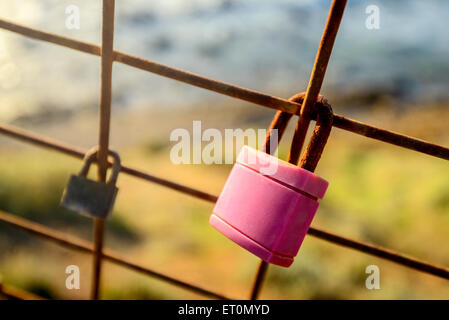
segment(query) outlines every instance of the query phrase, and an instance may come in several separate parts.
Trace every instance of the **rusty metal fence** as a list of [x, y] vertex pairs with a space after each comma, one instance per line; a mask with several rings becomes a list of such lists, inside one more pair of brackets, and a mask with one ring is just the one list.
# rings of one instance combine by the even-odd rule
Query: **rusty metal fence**
[[[98, 165], [97, 181], [105, 181], [107, 168], [111, 165], [107, 160], [110, 127], [112, 64], [116, 62], [205, 89], [262, 106], [278, 110], [278, 114], [298, 115], [299, 119], [294, 138], [297, 153], [299, 154], [310, 122], [316, 117], [312, 111], [320, 91], [335, 40], [346, 5], [347, 0], [333, 0], [321, 40], [303, 103], [298, 103], [215, 80], [122, 52], [113, 50], [115, 0], [102, 0], [102, 39], [101, 46], [46, 32], [0, 19], [0, 28], [31, 38], [101, 57], [101, 87], [99, 108]], [[222, 299], [230, 299], [219, 293], [153, 270], [103, 247], [105, 225], [104, 220], [94, 219], [94, 238], [92, 243], [11, 214], [0, 210], [0, 222], [27, 232], [71, 249], [93, 254], [93, 276], [91, 290], [91, 299], [99, 299], [99, 295], [102, 261], [105, 260], [191, 291], [209, 298]], [[323, 229], [310, 227], [308, 235], [393, 262], [409, 268], [449, 280], [449, 269], [395, 252], [389, 249], [342, 236]], [[332, 126], [373, 139], [443, 159], [449, 160], [449, 148], [356, 121], [334, 113]], [[56, 151], [81, 160], [87, 151], [76, 147], [5, 124], [0, 124], [0, 134], [28, 143]], [[179, 192], [213, 203], [217, 200], [217, 196], [197, 189], [168, 180], [123, 164], [121, 172], [139, 179], [158, 184]], [[253, 286], [249, 291], [249, 298], [256, 299], [261, 290], [268, 264], [261, 262], [256, 272]], [[0, 293], [12, 298], [37, 299], [34, 295], [0, 284]]]

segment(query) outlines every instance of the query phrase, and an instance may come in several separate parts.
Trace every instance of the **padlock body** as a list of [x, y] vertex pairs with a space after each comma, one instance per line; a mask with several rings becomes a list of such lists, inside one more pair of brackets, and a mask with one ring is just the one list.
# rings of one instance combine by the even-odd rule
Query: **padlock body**
[[[323, 197], [329, 183], [310, 172], [292, 165], [262, 152], [244, 146], [234, 166], [210, 217], [210, 225], [241, 246], [267, 262], [286, 267], [291, 265], [309, 228], [319, 204], [317, 199]], [[268, 161], [277, 161], [277, 171], [272, 174], [262, 174], [260, 168]], [[250, 154], [254, 158], [247, 158]], [[253, 159], [253, 164], [248, 160]]]
[[75, 211], [88, 216], [97, 218], [106, 219], [111, 212], [113, 207], [118, 190], [118, 188], [111, 184], [94, 181], [81, 176], [73, 175], [70, 178], [68, 185], [63, 195], [61, 204], [64, 208]]

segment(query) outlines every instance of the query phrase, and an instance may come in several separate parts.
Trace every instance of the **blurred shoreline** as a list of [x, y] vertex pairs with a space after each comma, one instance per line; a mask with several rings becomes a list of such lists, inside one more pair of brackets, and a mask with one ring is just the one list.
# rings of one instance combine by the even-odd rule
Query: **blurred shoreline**
[[[305, 90], [321, 35], [330, 1], [254, 0], [170, 0], [133, 0], [133, 5], [123, 1], [117, 2], [116, 15], [115, 49], [206, 76], [282, 97], [288, 97], [292, 92]], [[449, 61], [446, 56], [449, 51], [448, 22], [446, 15], [449, 9], [449, 2], [442, 0], [415, 2], [379, 0], [381, 28], [374, 31], [365, 28], [366, 6], [372, 4], [370, 0], [349, 2], [333, 52], [322, 92], [336, 105], [357, 108], [382, 101], [403, 108], [449, 101]], [[0, 121], [11, 121], [23, 117], [46, 117], [41, 113], [69, 114], [90, 105], [95, 106], [98, 100], [99, 58], [26, 38], [0, 29]], [[115, 63], [113, 75], [113, 104], [125, 110], [166, 108], [170, 109], [187, 108], [195, 104], [216, 103], [207, 92]], [[65, 27], [65, 9], [72, 1], [41, 0], [18, 4], [15, 0], [0, 2], [0, 16], [12, 21], [70, 37], [95, 43], [99, 43], [100, 17], [100, 4], [89, 0], [78, 0], [81, 18], [81, 29], [72, 31]]]

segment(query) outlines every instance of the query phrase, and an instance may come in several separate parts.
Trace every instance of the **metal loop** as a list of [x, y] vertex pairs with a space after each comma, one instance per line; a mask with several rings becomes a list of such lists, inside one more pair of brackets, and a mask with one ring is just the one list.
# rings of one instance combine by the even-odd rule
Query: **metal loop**
[[79, 173], [79, 176], [86, 177], [89, 171], [89, 169], [91, 165], [95, 160], [97, 155], [98, 149], [98, 147], [94, 147], [90, 149], [86, 152], [86, 153], [83, 160], [83, 165]]
[[[323, 151], [328, 139], [332, 128], [333, 118], [333, 114], [331, 106], [327, 103], [316, 104], [314, 109], [317, 114], [317, 119], [315, 127], [309, 143], [303, 155], [299, 164], [300, 167], [312, 172], [314, 171], [321, 157]], [[292, 143], [292, 147], [294, 146]]]
[[[270, 125], [268, 132], [266, 136], [264, 145], [261, 148], [261, 150], [269, 154], [273, 154], [275, 150], [270, 150], [270, 144], [272, 132], [274, 130], [278, 130], [278, 145], [281, 140], [288, 124], [293, 114], [282, 111], [277, 111]], [[289, 101], [300, 103], [302, 103], [304, 99], [306, 92], [301, 92], [289, 98]]]
[[[301, 150], [305, 140], [311, 116], [310, 114], [303, 115], [299, 115], [298, 121], [295, 130], [288, 158], [289, 163], [297, 164], [301, 153]], [[316, 102], [312, 108], [310, 113], [314, 112], [318, 109], [323, 106], [330, 106], [327, 100], [322, 95], [318, 95]], [[303, 104], [306, 94], [307, 93], [303, 92], [293, 96], [288, 100], [298, 103]]]
[[[312, 114], [307, 116], [311, 118], [316, 118], [317, 121], [314, 133], [301, 161], [300, 165], [313, 172], [321, 156], [323, 149], [331, 130], [333, 116], [332, 109], [325, 96], [319, 95], [314, 108], [312, 108]], [[270, 143], [272, 130], [278, 129], [278, 138], [280, 142], [290, 119], [293, 115], [289, 113], [278, 111], [271, 122], [264, 144], [261, 149], [267, 153], [273, 154], [275, 150], [270, 150]], [[297, 164], [300, 156], [300, 149], [299, 145], [303, 144], [304, 137], [301, 137], [300, 131], [304, 131], [301, 125], [301, 118], [300, 116], [295, 132], [288, 157], [289, 163]], [[302, 104], [306, 94], [306, 92], [301, 92], [288, 99], [290, 101]], [[314, 115], [314, 113], [318, 113], [320, 115]]]
[[282, 138], [289, 121], [293, 115], [292, 114], [281, 111], [277, 111], [271, 123], [265, 139], [264, 145], [261, 148], [262, 151], [268, 153], [268, 154], [272, 154], [277, 150], [271, 150], [271, 142], [272, 134], [273, 130], [278, 130], [278, 142], [277, 146]]
[[[121, 170], [121, 160], [119, 155], [116, 151], [108, 150], [108, 154], [113, 158], [112, 167], [112, 172], [107, 184], [111, 184], [115, 185], [119, 174]], [[92, 163], [96, 161], [98, 152], [98, 147], [94, 147], [87, 152], [84, 157], [83, 162], [83, 166], [79, 172], [79, 176], [87, 177], [88, 172]]]

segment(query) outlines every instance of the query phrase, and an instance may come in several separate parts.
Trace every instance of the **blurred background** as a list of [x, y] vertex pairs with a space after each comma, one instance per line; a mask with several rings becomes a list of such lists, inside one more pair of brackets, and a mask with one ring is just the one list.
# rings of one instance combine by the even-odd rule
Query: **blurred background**
[[[116, 0], [115, 49], [231, 83], [286, 98], [306, 88], [331, 1], [327, 0], [128, 0]], [[449, 46], [448, 23], [449, 2], [444, 0], [414, 1], [349, 1], [332, 55], [322, 91], [338, 114], [444, 145], [449, 145]], [[370, 242], [449, 267], [446, 243], [449, 239], [449, 167], [446, 161], [334, 129], [316, 172], [331, 184], [312, 225]], [[118, 184], [120, 191], [113, 215], [108, 224], [106, 246], [157, 270], [235, 298], [248, 298], [258, 260], [207, 225], [212, 204], [121, 174]], [[275, 111], [219, 95], [114, 63], [111, 148], [119, 151], [124, 163], [218, 195], [232, 166], [226, 165], [175, 165], [170, 162], [170, 132], [177, 128], [192, 129], [192, 120], [201, 120], [203, 128], [267, 128]], [[85, 148], [97, 144], [100, 58], [24, 37], [0, 29], [0, 121], [21, 127]], [[449, 287], [446, 281], [307, 236], [294, 264], [289, 268], [271, 267], [260, 298], [272, 299], [449, 299]], [[90, 240], [92, 236], [91, 220], [57, 207], [69, 175], [79, 170], [81, 162], [0, 136], [0, 209]], [[61, 248], [0, 224], [0, 274], [4, 281], [49, 298], [76, 299], [89, 297], [91, 257]], [[18, 23], [94, 43], [100, 43], [101, 1], [83, 0], [5, 0], [0, 3], [0, 17]], [[108, 299], [177, 299], [202, 297], [105, 262], [103, 276], [102, 297]], [[81, 290], [71, 292], [65, 288], [65, 267], [72, 264], [81, 267]], [[380, 267], [381, 290], [367, 290], [365, 268], [372, 263]], [[380, 30], [370, 30], [365, 27], [366, 7], [374, 4], [380, 8]], [[80, 29], [67, 30], [65, 10], [71, 4], [80, 8]], [[285, 158], [294, 125], [293, 121], [281, 145], [279, 156]]]

